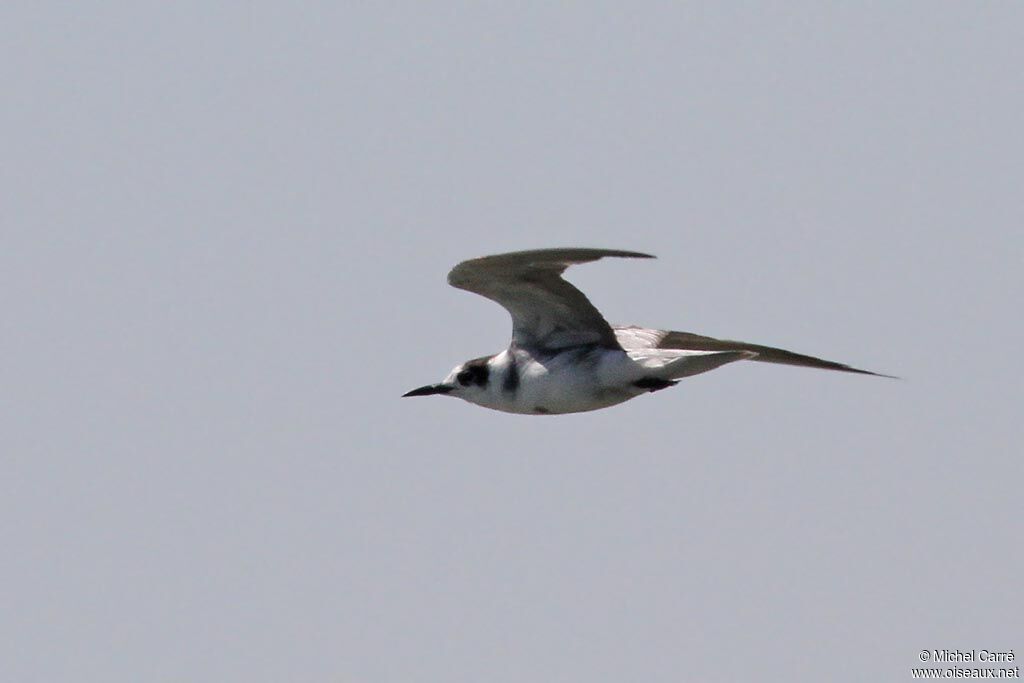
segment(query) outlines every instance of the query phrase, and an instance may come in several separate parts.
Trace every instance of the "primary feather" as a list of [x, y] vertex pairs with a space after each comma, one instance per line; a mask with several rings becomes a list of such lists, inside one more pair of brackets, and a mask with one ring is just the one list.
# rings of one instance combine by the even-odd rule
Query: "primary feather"
[[720, 339], [688, 332], [653, 330], [632, 326], [617, 326], [613, 329], [620, 344], [625, 350], [646, 348], [725, 352], [729, 351], [744, 351], [753, 353], [749, 360], [771, 363], [847, 372], [892, 378], [892, 376], [860, 369], [844, 364], [769, 346], [738, 341]]

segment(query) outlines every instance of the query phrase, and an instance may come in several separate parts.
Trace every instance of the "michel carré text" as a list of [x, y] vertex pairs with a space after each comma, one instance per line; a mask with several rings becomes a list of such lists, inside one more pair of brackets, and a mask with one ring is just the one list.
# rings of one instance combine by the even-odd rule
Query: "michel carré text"
[[1015, 654], [1013, 650], [1006, 651], [980, 650], [974, 650], [942, 649], [940, 650], [934, 650], [932, 660], [939, 662], [1011, 662], [1015, 660]]

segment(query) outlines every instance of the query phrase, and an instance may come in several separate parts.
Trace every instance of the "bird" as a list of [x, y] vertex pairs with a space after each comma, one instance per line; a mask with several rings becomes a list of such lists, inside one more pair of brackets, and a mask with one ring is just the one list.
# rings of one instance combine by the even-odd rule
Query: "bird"
[[676, 331], [611, 325], [581, 291], [561, 276], [570, 266], [596, 261], [605, 257], [649, 259], [655, 256], [632, 251], [592, 248], [556, 248], [512, 252], [471, 259], [457, 264], [447, 275], [449, 285], [486, 297], [504, 307], [512, 317], [512, 338], [508, 348], [496, 354], [467, 360], [453, 368], [443, 381], [407, 391], [402, 398], [435, 395], [456, 397], [485, 408], [516, 414], [551, 415], [583, 412], [610, 407], [648, 393], [657, 392], [677, 385], [681, 379], [709, 371], [737, 361], [748, 360], [884, 377], [893, 377], [773, 347]]

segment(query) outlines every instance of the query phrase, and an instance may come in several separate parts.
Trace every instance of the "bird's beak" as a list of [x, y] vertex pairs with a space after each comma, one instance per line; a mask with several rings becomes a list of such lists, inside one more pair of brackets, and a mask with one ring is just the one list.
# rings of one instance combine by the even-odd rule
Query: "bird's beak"
[[433, 385], [427, 385], [410, 391], [404, 394], [402, 397], [406, 397], [423, 396], [439, 394], [446, 394], [452, 391], [454, 387], [449, 385], [441, 384], [435, 384]]

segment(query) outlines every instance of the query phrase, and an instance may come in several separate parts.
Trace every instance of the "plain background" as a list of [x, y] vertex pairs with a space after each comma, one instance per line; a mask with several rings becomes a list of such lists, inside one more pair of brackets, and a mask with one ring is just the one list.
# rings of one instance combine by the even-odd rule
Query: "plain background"
[[[908, 680], [922, 648], [1022, 649], [1022, 268], [1024, 264], [1024, 8], [1011, 2], [799, 3], [112, 3], [3, 3], [0, 333], [0, 666], [7, 681], [857, 681]], [[612, 322], [667, 327], [782, 346], [905, 377], [903, 382], [741, 362], [603, 412], [543, 418], [503, 415], [449, 399], [398, 399], [405, 390], [441, 379], [455, 363], [504, 348], [509, 318], [497, 305], [445, 286], [444, 273], [462, 258], [542, 246], [598, 246], [656, 252], [657, 262], [602, 261], [569, 272]]]

